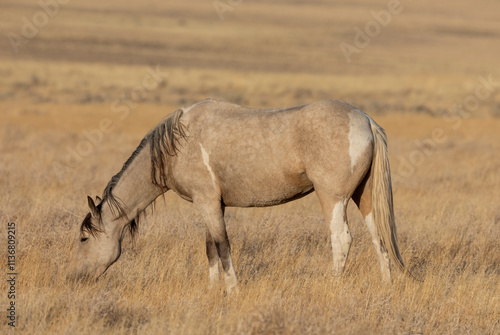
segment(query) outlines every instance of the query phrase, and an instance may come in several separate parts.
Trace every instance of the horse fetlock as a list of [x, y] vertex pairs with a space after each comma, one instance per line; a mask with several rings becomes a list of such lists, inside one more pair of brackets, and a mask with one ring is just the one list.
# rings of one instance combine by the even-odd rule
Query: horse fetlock
[[334, 276], [340, 276], [342, 275], [344, 271], [347, 258], [347, 256], [348, 255], [344, 254], [340, 256], [339, 259], [335, 259], [335, 256], [334, 258], [332, 270]]
[[232, 295], [239, 294], [240, 292], [240, 290], [238, 286], [236, 285], [232, 286], [226, 286], [226, 288], [227, 294]]
[[381, 272], [382, 276], [382, 282], [388, 283], [391, 282], [390, 263], [389, 257], [387, 251], [384, 250], [379, 253], [380, 263]]
[[230, 273], [226, 273], [225, 275], [225, 279], [226, 289], [228, 293], [228, 294], [233, 293], [238, 293], [239, 291], [237, 279], [236, 275], [233, 269]]
[[211, 286], [212, 286], [218, 281], [220, 277], [220, 273], [219, 266], [218, 262], [215, 263], [210, 265], [209, 270], [209, 281]]
[[384, 283], [391, 283], [391, 277], [389, 269], [384, 267], [381, 267], [381, 274], [382, 272], [381, 281]]

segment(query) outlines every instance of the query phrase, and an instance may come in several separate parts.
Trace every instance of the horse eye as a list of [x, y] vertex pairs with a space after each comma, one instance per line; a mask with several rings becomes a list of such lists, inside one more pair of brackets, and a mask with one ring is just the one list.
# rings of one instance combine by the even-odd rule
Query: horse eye
[[81, 239], [81, 243], [83, 243], [87, 241], [88, 239], [88, 237], [82, 237]]

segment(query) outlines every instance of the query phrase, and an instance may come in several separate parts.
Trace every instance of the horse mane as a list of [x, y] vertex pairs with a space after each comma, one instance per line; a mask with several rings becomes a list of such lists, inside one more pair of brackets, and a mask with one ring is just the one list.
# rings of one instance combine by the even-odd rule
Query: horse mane
[[[112, 191], [121, 178], [124, 172], [131, 164], [141, 151], [148, 145], [150, 146], [151, 162], [151, 182], [163, 191], [166, 190], [166, 173], [167, 157], [176, 155], [180, 148], [181, 140], [186, 138], [186, 128], [180, 119], [183, 114], [183, 109], [179, 109], [163, 120], [146, 135], [136, 149], [124, 164], [120, 172], [113, 176], [105, 188], [103, 194], [103, 200], [97, 207], [100, 211], [103, 202], [107, 202], [113, 215], [120, 217], [127, 217], [126, 212], [126, 205], [118, 198], [113, 195]], [[82, 223], [81, 231], [87, 231], [94, 236], [103, 231], [92, 223], [90, 213], [89, 213]], [[136, 234], [140, 215], [143, 211], [130, 221], [128, 229], [132, 237]]]
[[151, 179], [154, 184], [164, 190], [166, 187], [166, 175], [165, 170], [167, 162], [166, 161], [167, 156], [175, 156], [179, 149], [181, 139], [186, 139], [186, 129], [180, 119], [183, 114], [183, 109], [179, 109], [155, 127], [147, 136], [150, 147], [151, 159]]
[[84, 219], [82, 223], [80, 228], [80, 232], [82, 233], [85, 231], [87, 232], [94, 237], [96, 237], [99, 232], [100, 234], [101, 230], [101, 229], [92, 223], [91, 219], [91, 215], [89, 212]]

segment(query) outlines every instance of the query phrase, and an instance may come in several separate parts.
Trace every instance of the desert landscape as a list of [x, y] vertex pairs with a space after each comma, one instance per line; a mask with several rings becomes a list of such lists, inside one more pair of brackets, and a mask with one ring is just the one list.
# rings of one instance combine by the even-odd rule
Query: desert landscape
[[[500, 334], [500, 77], [498, 57], [500, 53], [500, 3], [490, 1], [362, 0], [333, 3], [329, 1], [195, 0], [189, 2], [137, 1], [4, 0], [0, 6], [0, 203], [2, 278], [0, 285], [1, 333], [52, 334]], [[82, 220], [89, 211], [86, 197], [100, 195], [111, 177], [117, 173], [151, 127], [177, 109], [211, 97], [254, 107], [270, 108], [297, 105], [320, 99], [342, 99], [362, 109], [386, 130], [391, 164], [395, 210], [400, 250], [409, 270], [424, 281], [418, 282], [396, 273], [391, 285], [382, 284], [378, 261], [369, 233], [356, 206], [351, 202], [348, 213], [353, 242], [343, 277], [331, 276], [332, 258], [329, 229], [315, 194], [281, 206], [265, 208], [227, 208], [225, 216], [241, 292], [227, 296], [222, 279], [218, 288], [209, 291], [204, 222], [192, 204], [169, 192], [159, 198], [140, 225], [136, 238], [125, 237], [121, 258], [95, 284], [66, 282], [66, 266]], [[14, 321], [9, 316], [13, 301], [15, 306]]]

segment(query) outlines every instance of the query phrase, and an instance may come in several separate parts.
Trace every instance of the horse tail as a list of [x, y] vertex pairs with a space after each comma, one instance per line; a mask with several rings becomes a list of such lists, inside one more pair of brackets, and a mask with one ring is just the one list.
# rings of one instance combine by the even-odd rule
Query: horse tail
[[387, 146], [387, 138], [384, 131], [375, 121], [370, 118], [370, 124], [374, 139], [374, 151], [372, 161], [371, 173], [372, 185], [372, 210], [374, 222], [380, 237], [382, 246], [387, 250], [390, 261], [395, 264], [402, 272], [406, 272], [405, 265], [399, 250], [397, 237], [393, 204], [393, 199], [390, 169]]

